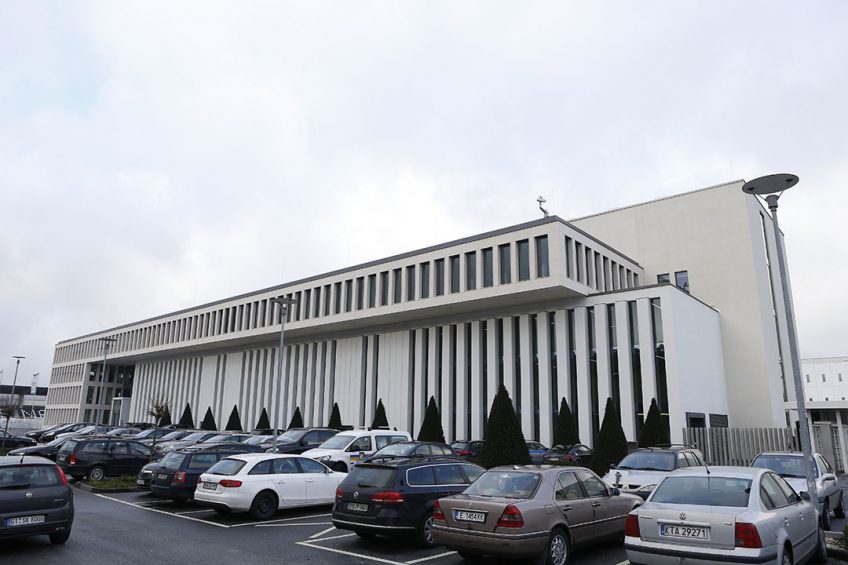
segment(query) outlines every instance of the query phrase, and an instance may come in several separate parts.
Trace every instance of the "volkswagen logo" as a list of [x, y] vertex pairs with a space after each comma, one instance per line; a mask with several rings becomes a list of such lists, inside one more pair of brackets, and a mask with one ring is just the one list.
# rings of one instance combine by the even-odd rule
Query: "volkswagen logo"
[[353, 494], [353, 498], [356, 499], [358, 499], [359, 495], [358, 491], [355, 491]]
[[25, 496], [28, 498], [31, 498], [33, 495], [33, 493], [31, 492], [26, 492]]
[[679, 517], [681, 521], [685, 521], [687, 517], [687, 516], [685, 512], [681, 512], [679, 516]]

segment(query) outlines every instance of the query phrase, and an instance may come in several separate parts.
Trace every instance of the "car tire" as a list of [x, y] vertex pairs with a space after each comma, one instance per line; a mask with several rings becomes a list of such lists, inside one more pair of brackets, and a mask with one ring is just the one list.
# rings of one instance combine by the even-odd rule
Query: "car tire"
[[99, 465], [95, 465], [88, 470], [87, 476], [90, 481], [102, 481], [106, 476], [105, 468]]
[[368, 540], [372, 539], [377, 535], [373, 533], [374, 532], [358, 530], [354, 533], [361, 539]]
[[846, 516], [844, 505], [843, 493], [840, 491], [839, 499], [840, 501], [838, 506], [834, 510], [835, 517], [839, 519], [844, 519]]
[[276, 495], [268, 491], [263, 491], [256, 495], [251, 505], [249, 512], [254, 519], [261, 520], [267, 520], [273, 517], [278, 509], [278, 501]]
[[824, 531], [822, 528], [818, 528], [818, 539], [817, 543], [816, 550], [812, 558], [812, 562], [817, 563], [823, 564], [828, 562], [827, 547]]
[[67, 542], [70, 536], [70, 529], [66, 530], [66, 531], [49, 534], [49, 540], [52, 545], [61, 545]]
[[433, 543], [432, 539], [433, 511], [428, 511], [422, 518], [417, 528], [415, 536], [418, 544], [423, 548], [431, 548], [436, 546], [437, 544]]
[[783, 557], [780, 565], [794, 565], [794, 561], [790, 546], [785, 546], [784, 548]]
[[569, 562], [570, 550], [568, 536], [567, 532], [561, 528], [554, 528], [545, 546], [545, 550], [536, 560], [537, 565], [565, 565]]
[[458, 551], [458, 555], [464, 560], [471, 561], [479, 561], [482, 559], [482, 555], [474, 553], [470, 553], [465, 551]]
[[827, 498], [823, 504], [822, 514], [820, 518], [822, 527], [824, 530], [829, 531], [831, 527], [830, 508]]

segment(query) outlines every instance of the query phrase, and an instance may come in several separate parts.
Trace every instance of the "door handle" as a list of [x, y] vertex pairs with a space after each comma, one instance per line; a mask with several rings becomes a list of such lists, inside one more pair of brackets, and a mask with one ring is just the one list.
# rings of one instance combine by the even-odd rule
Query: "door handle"
[[600, 507], [601, 505], [601, 503], [599, 502], [593, 502], [592, 505], [593, 508]]
[[571, 510], [572, 508], [572, 506], [570, 505], [565, 505], [561, 506], [562, 510], [567, 511]]

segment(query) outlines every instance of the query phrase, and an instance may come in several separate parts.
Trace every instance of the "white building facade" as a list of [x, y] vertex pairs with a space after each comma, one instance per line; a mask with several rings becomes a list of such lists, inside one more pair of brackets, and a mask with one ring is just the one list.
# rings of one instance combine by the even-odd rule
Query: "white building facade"
[[[608, 396], [617, 404], [626, 436], [634, 442], [652, 398], [657, 400], [676, 442], [685, 426], [779, 426], [787, 424], [781, 351], [788, 351], [777, 279], [768, 266], [776, 248], [766, 210], [736, 182], [568, 222], [550, 217], [247, 294], [60, 342], [56, 349], [45, 422], [109, 420], [123, 396], [123, 421], [149, 420], [144, 414], [151, 397], [165, 397], [176, 420], [188, 404], [197, 423], [209, 409], [221, 428], [236, 406], [244, 428], [252, 429], [264, 408], [274, 424], [284, 427], [298, 407], [307, 425], [326, 425], [333, 403], [338, 403], [344, 424], [369, 425], [379, 400], [385, 405], [390, 425], [417, 434], [430, 396], [439, 404], [447, 440], [482, 438], [487, 412], [501, 383], [513, 400], [526, 437], [550, 444], [558, 401], [564, 396], [576, 415], [582, 441], [593, 444]], [[273, 299], [284, 295], [298, 300], [287, 314], [283, 377], [278, 376], [279, 310]], [[108, 354], [106, 376], [102, 379], [102, 337], [118, 339]]]

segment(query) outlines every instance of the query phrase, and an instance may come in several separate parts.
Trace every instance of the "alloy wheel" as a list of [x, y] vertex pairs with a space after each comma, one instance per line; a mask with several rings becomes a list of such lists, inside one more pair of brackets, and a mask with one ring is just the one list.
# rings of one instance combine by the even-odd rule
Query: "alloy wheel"
[[424, 534], [424, 539], [428, 545], [432, 545], [433, 543], [432, 529], [433, 523], [433, 518], [431, 514], [425, 521], [423, 526]]
[[565, 538], [561, 533], [557, 533], [552, 537], [549, 550], [550, 556], [550, 562], [554, 565], [564, 565], [567, 560], [567, 546]]

